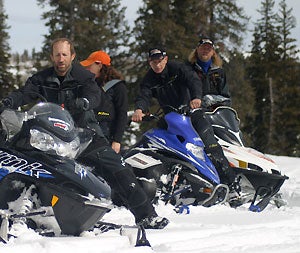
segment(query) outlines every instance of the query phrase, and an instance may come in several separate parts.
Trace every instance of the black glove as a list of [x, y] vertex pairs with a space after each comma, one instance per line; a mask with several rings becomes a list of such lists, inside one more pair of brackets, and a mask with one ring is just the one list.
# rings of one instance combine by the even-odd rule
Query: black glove
[[89, 109], [89, 103], [88, 99], [84, 98], [77, 98], [75, 102], [75, 104], [76, 108], [81, 110], [86, 111]]
[[12, 108], [13, 106], [13, 102], [12, 98], [8, 97], [5, 98], [1, 100], [3, 101], [1, 101], [4, 107], [7, 108]]
[[12, 99], [10, 98], [4, 98], [0, 103], [0, 114], [7, 108], [12, 108]]

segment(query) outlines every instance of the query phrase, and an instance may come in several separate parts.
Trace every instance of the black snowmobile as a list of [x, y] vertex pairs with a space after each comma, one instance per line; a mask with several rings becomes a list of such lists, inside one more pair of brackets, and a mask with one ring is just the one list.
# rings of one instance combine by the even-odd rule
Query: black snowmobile
[[21, 112], [9, 109], [3, 110], [0, 117], [1, 121], [0, 162], [0, 237], [3, 242], [8, 242], [11, 227], [17, 222], [23, 222], [37, 231], [44, 231], [34, 218], [40, 216], [54, 215], [62, 234], [78, 236], [81, 232], [91, 229], [113, 206], [110, 198], [111, 192], [110, 188], [104, 180], [94, 175], [89, 169], [73, 160], [90, 142], [92, 138], [92, 132], [74, 127], [74, 123], [70, 113], [54, 103], [40, 103], [35, 105], [27, 112]]

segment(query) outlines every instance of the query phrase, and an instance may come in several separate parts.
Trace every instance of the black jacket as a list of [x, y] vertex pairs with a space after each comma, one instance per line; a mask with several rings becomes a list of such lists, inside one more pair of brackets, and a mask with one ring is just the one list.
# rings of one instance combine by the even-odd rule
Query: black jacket
[[94, 79], [94, 74], [93, 74], [78, 64], [73, 64], [72, 67], [61, 81], [56, 74], [53, 67], [48, 68], [39, 72], [28, 78], [24, 86], [17, 90], [10, 93], [8, 97], [12, 99], [13, 104], [12, 107], [17, 108], [20, 106], [36, 102], [39, 98], [43, 101], [51, 102], [65, 106], [65, 108], [69, 110], [75, 121], [79, 127], [87, 127], [86, 122], [81, 120], [87, 116], [87, 114], [81, 110], [75, 107], [75, 102], [76, 98], [86, 98], [89, 102], [89, 109], [93, 109], [98, 106], [101, 96], [101, 91]]
[[[127, 89], [125, 81], [119, 80], [119, 82], [109, 89], [103, 94], [102, 92], [103, 98], [99, 106], [94, 110], [97, 118], [102, 129], [107, 138], [111, 141], [115, 141], [121, 143], [122, 139], [127, 123], [128, 100]], [[101, 114], [109, 114], [109, 117], [101, 116]], [[99, 86], [102, 85], [98, 83]]]
[[147, 112], [149, 109], [152, 97], [156, 98], [161, 106], [168, 105], [178, 108], [181, 105], [187, 105], [191, 99], [200, 98], [201, 100], [202, 94], [202, 85], [201, 81], [198, 77], [195, 72], [187, 68], [183, 63], [175, 62], [168, 62], [165, 68], [161, 74], [157, 74], [151, 69], [147, 72], [145, 76], [140, 85], [140, 92], [139, 96], [135, 99], [135, 109], [142, 109], [143, 112]]
[[203, 96], [208, 95], [219, 95], [223, 96], [227, 98], [230, 98], [230, 94], [226, 79], [226, 77], [225, 73], [223, 69], [217, 66], [213, 65], [209, 68], [207, 73], [204, 73], [204, 72], [200, 66], [196, 63], [190, 64], [192, 63], [188, 63], [188, 64], [198, 75], [202, 82], [202, 88]]

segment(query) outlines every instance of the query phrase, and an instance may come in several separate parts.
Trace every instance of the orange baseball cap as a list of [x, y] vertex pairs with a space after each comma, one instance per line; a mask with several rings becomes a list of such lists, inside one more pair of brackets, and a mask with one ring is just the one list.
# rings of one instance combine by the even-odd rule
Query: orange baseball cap
[[91, 53], [86, 60], [81, 61], [80, 64], [85, 67], [90, 65], [96, 62], [101, 62], [102, 64], [110, 66], [111, 64], [111, 59], [109, 55], [103, 51], [96, 51], [92, 53]]

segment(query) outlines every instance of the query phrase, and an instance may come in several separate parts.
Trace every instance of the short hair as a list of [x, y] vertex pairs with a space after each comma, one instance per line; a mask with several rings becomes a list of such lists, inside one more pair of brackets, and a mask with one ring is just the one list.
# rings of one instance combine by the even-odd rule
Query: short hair
[[53, 53], [53, 48], [56, 43], [61, 42], [67, 42], [70, 46], [70, 50], [72, 55], [75, 54], [75, 48], [73, 43], [70, 39], [62, 37], [63, 38], [57, 38], [52, 41], [50, 51], [51, 56]]

